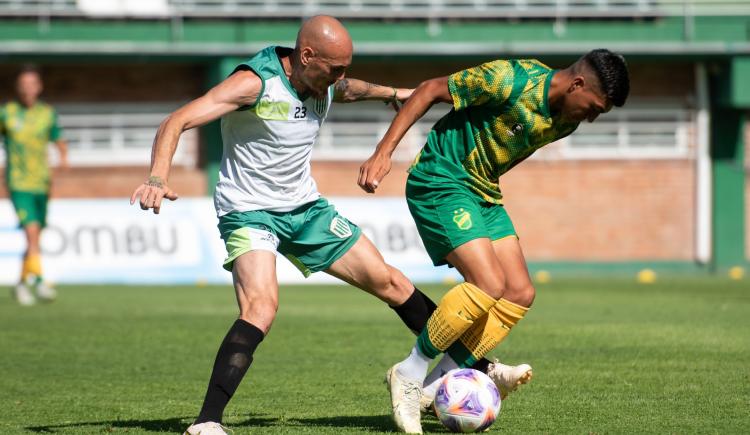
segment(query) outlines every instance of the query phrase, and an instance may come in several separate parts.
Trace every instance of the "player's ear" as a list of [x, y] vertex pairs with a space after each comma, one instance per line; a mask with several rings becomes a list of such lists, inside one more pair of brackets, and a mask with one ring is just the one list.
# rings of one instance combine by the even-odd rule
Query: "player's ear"
[[301, 63], [305, 66], [308, 66], [311, 62], [312, 58], [314, 58], [315, 54], [314, 50], [310, 47], [303, 47], [301, 51], [300, 52], [300, 59]]
[[582, 89], [585, 85], [585, 79], [583, 76], [579, 75], [574, 77], [571, 81], [568, 89], [568, 93], [571, 93], [579, 89]]

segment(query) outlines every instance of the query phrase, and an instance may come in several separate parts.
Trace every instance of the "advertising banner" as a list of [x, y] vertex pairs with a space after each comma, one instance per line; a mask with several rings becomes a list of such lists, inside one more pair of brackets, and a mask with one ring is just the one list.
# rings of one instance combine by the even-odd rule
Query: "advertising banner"
[[[144, 211], [124, 199], [52, 200], [49, 206], [48, 225], [42, 235], [43, 264], [46, 279], [54, 283], [115, 283], [174, 284], [231, 283], [231, 275], [220, 266], [227, 253], [216, 226], [218, 221], [210, 198], [180, 199], [174, 202], [165, 202], [159, 215]], [[433, 267], [427, 256], [403, 198], [328, 198], [341, 214], [360, 226], [381, 252], [388, 263], [400, 269], [414, 282], [434, 282], [459, 277], [453, 269]], [[23, 232], [19, 229], [13, 208], [8, 200], [0, 200], [0, 284], [9, 285], [18, 280], [25, 243]], [[339, 281], [323, 273], [314, 274], [307, 279], [286, 259], [279, 255], [277, 266], [279, 283], [334, 283]]]

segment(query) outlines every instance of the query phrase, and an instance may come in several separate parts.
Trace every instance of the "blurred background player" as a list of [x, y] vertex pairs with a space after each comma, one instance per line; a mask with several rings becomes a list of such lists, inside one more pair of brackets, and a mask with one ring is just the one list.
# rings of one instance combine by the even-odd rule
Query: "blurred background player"
[[[436, 102], [452, 103], [453, 109], [434, 126], [423, 149], [410, 169], [406, 187], [407, 202], [427, 251], [436, 266], [450, 264], [460, 272], [466, 281], [449, 290], [431, 316], [408, 357], [391, 368], [386, 376], [391, 396], [394, 419], [400, 431], [421, 434], [420, 409], [429, 362], [442, 352], [447, 353], [427, 380], [433, 382], [450, 369], [471, 366], [501, 342], [525, 315], [534, 300], [535, 292], [514, 226], [503, 206], [503, 197], [498, 184], [499, 177], [545, 145], [569, 135], [584, 121], [593, 122], [599, 115], [624, 104], [629, 92], [629, 76], [623, 56], [599, 48], [588, 53], [566, 69], [556, 71], [535, 60], [497, 60], [422, 83], [396, 117], [371, 158], [362, 165], [358, 184], [372, 194], [391, 167], [390, 157], [408, 129]], [[526, 381], [531, 371], [530, 366], [522, 365], [507, 387]], [[427, 402], [431, 402], [436, 387], [427, 385]]]
[[7, 160], [6, 181], [11, 201], [16, 211], [19, 222], [24, 231], [27, 246], [23, 259], [21, 275], [18, 283], [11, 292], [20, 305], [33, 305], [35, 302], [34, 289], [38, 298], [47, 301], [55, 300], [56, 290], [44, 282], [41, 262], [40, 239], [41, 230], [45, 227], [51, 180], [48, 158], [48, 143], [53, 142], [58, 147], [60, 167], [67, 168], [67, 143], [62, 137], [55, 110], [49, 105], [39, 100], [43, 87], [40, 73], [34, 66], [24, 66], [16, 78], [16, 99], [0, 106], [0, 134], [4, 139]]

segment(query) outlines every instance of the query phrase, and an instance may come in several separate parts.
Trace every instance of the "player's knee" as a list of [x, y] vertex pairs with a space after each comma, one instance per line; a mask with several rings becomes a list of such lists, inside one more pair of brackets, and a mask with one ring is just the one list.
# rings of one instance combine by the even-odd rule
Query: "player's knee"
[[250, 299], [240, 306], [240, 318], [255, 325], [265, 332], [268, 332], [274, 319], [278, 309], [278, 299], [270, 296], [261, 296]]
[[499, 299], [503, 297], [506, 292], [506, 289], [504, 284], [504, 280], [502, 276], [495, 277], [485, 277], [484, 279], [480, 279], [472, 281], [466, 280], [480, 289], [485, 293], [495, 299]]
[[506, 297], [508, 300], [516, 304], [526, 307], [530, 307], [535, 299], [535, 287], [529, 282], [525, 284], [516, 288], [509, 288]]

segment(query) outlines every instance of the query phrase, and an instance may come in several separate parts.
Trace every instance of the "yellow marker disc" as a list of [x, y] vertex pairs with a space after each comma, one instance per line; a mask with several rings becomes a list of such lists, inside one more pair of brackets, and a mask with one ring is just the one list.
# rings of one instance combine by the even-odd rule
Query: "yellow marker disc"
[[642, 284], [650, 284], [655, 282], [657, 277], [656, 272], [650, 269], [644, 269], [639, 271], [637, 275], [637, 281]]
[[739, 280], [743, 279], [745, 275], [745, 271], [743, 267], [739, 266], [734, 266], [729, 269], [728, 274], [731, 280]]
[[535, 273], [534, 277], [536, 282], [541, 283], [546, 283], [550, 282], [551, 278], [551, 274], [548, 271], [544, 270], [539, 270], [539, 271]]

